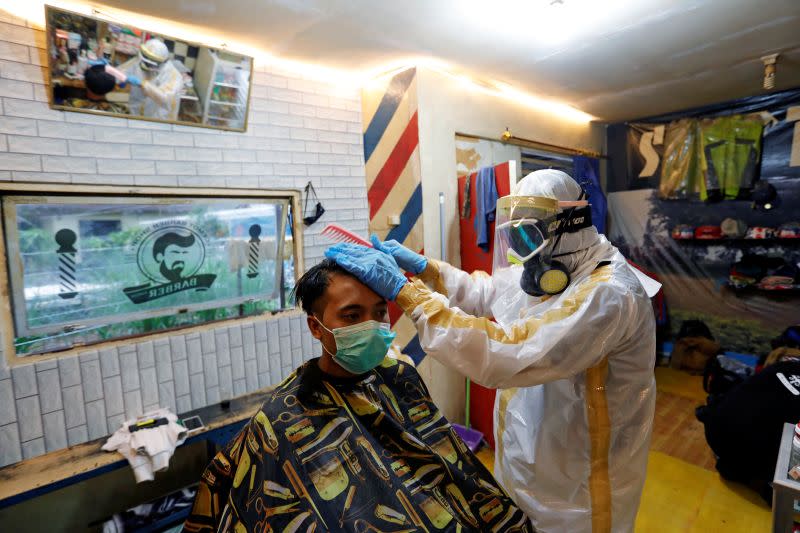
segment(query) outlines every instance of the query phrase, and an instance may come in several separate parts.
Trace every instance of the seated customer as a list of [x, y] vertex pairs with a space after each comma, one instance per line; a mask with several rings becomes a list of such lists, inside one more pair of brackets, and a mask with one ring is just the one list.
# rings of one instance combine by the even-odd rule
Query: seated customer
[[698, 409], [697, 417], [704, 424], [707, 442], [717, 458], [716, 467], [722, 477], [728, 480], [744, 483], [755, 489], [767, 502], [771, 503], [772, 495], [771, 483], [776, 467], [784, 423], [797, 423], [800, 418], [800, 327], [792, 326], [773, 342], [773, 350], [767, 358], [764, 370], [744, 380], [709, 405]]
[[268, 394], [259, 412], [203, 472], [193, 510], [185, 525], [185, 531], [281, 531], [291, 532], [358, 531], [470, 531], [521, 532], [534, 531], [528, 520], [464, 444], [434, 404], [414, 367], [386, 356], [394, 335], [388, 328], [387, 302], [329, 259], [310, 269], [297, 284], [296, 298], [308, 315], [308, 326], [322, 345], [323, 356], [305, 363]]

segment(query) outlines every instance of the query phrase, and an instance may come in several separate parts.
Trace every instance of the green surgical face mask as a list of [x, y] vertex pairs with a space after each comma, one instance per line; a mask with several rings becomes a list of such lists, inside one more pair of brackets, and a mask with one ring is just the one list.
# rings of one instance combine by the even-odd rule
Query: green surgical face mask
[[324, 326], [318, 318], [314, 317], [321, 327], [333, 335], [335, 340], [337, 349], [335, 354], [330, 353], [323, 345], [324, 350], [330, 354], [336, 363], [352, 374], [363, 374], [375, 368], [383, 361], [396, 334], [390, 330], [390, 325], [387, 323], [371, 320], [352, 325], [331, 330]]

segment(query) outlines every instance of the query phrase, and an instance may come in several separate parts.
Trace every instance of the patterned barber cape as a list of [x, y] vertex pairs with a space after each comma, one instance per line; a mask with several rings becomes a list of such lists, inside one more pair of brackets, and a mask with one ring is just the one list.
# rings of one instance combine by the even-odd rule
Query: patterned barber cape
[[185, 523], [185, 532], [265, 531], [310, 533], [314, 531], [395, 532], [483, 531], [488, 532], [533, 532], [533, 527], [476, 457], [472, 454], [434, 404], [414, 367], [388, 357], [376, 370], [353, 378], [335, 378], [320, 372], [316, 358], [304, 364], [272, 391], [260, 410], [224, 450], [217, 454], [202, 476], [192, 513]]

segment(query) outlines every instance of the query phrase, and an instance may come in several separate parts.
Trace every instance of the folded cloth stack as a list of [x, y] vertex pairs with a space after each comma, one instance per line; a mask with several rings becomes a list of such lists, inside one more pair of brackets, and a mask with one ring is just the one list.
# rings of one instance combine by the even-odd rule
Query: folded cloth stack
[[137, 483], [154, 480], [154, 472], [166, 470], [176, 447], [184, 442], [187, 434], [186, 428], [178, 423], [177, 416], [166, 409], [157, 409], [137, 418], [126, 420], [121, 426], [107, 441], [101, 448], [106, 451], [117, 451], [127, 459], [133, 470]]

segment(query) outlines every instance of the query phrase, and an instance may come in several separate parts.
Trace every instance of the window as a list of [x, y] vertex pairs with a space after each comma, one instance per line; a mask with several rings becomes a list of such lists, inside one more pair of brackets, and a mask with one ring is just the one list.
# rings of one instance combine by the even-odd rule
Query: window
[[24, 355], [60, 350], [90, 343], [285, 309], [295, 280], [295, 252], [291, 218], [292, 195], [280, 198], [239, 197], [19, 196], [3, 196], [3, 210], [17, 354]]

